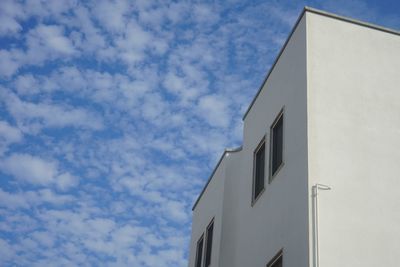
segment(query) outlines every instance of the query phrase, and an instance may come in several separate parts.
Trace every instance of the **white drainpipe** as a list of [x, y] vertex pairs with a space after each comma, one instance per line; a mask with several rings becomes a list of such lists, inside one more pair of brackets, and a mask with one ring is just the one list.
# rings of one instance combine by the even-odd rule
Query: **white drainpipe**
[[314, 234], [314, 238], [313, 236], [314, 242], [313, 252], [314, 256], [314, 267], [319, 267], [319, 246], [318, 241], [319, 243], [318, 234], [318, 190], [331, 190], [331, 187], [330, 187], [326, 185], [316, 183], [313, 187], [312, 185], [313, 208], [313, 214]]

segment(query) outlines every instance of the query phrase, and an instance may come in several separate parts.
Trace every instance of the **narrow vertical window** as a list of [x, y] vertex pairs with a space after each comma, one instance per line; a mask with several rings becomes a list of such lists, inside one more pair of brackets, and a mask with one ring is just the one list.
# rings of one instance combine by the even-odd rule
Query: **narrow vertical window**
[[282, 251], [278, 253], [267, 265], [267, 267], [283, 267], [283, 256]]
[[197, 243], [196, 255], [195, 266], [196, 267], [202, 267], [203, 248], [203, 235], [202, 235]]
[[257, 199], [257, 198], [264, 188], [264, 183], [265, 161], [265, 140], [263, 139], [257, 148], [254, 153], [254, 171], [253, 190], [253, 201]]
[[205, 267], [206, 267], [210, 266], [211, 262], [212, 247], [213, 235], [213, 226], [214, 222], [212, 221], [207, 228], [206, 235], [206, 241], [205, 258]]
[[273, 176], [274, 176], [281, 166], [283, 162], [283, 113], [280, 113], [279, 115], [273, 124], [271, 128], [271, 147], [270, 154], [271, 152], [270, 163], [270, 180], [271, 182]]

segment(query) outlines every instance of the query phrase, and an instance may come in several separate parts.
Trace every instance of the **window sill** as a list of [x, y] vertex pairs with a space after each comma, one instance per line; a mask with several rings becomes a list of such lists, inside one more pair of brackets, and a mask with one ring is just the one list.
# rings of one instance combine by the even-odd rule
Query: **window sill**
[[257, 197], [252, 199], [251, 206], [252, 207], [254, 206], [258, 199], [260, 199], [260, 198], [263, 194], [265, 190], [265, 185], [264, 187], [260, 192]]
[[268, 180], [268, 184], [271, 184], [272, 182], [279, 173], [282, 168], [283, 168], [284, 164], [284, 163], [283, 161], [272, 176], [271, 174]]

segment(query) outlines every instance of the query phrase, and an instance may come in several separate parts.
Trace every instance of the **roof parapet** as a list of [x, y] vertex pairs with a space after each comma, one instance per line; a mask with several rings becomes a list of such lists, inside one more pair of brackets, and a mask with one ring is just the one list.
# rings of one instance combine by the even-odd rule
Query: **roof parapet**
[[243, 122], [248, 114], [269, 77], [278, 61], [281, 55], [285, 49], [294, 32], [302, 18], [305, 13], [308, 12], [316, 14], [351, 23], [388, 33], [398, 35], [400, 35], [400, 31], [384, 27], [378, 25], [347, 17], [324, 11], [306, 6], [305, 6], [302, 11], [295, 23], [284, 44], [278, 54], [266, 76], [257, 92], [243, 116], [242, 118]]
[[[317, 14], [346, 22], [355, 24], [373, 29], [382, 31], [391, 34], [400, 35], [400, 31], [384, 27], [359, 20], [343, 16], [313, 8], [311, 7], [305, 6], [296, 21], [284, 44], [278, 54], [266, 76], [259, 89], [250, 104], [242, 118], [243, 122], [251, 109], [269, 77], [278, 61], [281, 55], [285, 49], [290, 39], [297, 27], [302, 18], [306, 12]], [[218, 162], [214, 168], [210, 176], [194, 204], [192, 208], [192, 212], [196, 207], [205, 191], [208, 185], [211, 181], [216, 171], [224, 158], [226, 154], [231, 153], [237, 152], [242, 150], [242, 145], [241, 147], [230, 149], [225, 149], [220, 158]]]
[[226, 155], [229, 153], [231, 153], [238, 152], [242, 150], [242, 146], [241, 146], [237, 148], [226, 148], [222, 154], [219, 160], [213, 170], [206, 183], [198, 197], [194, 204], [192, 208], [192, 212], [194, 210], [201, 198], [205, 191], [207, 187], [211, 181], [215, 173], [225, 156]]

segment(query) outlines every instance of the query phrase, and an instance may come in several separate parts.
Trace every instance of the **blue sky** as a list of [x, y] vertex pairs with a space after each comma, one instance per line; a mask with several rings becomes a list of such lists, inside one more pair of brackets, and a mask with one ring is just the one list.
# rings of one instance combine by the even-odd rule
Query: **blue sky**
[[225, 147], [235, 147], [241, 145], [242, 125], [241, 119], [304, 5], [318, 8], [396, 29], [400, 29], [399, 4], [394, 1], [361, 1], [357, 0], [321, 1], [231, 1], [218, 2], [154, 1], [48, 1], [1, 1], [0, 6], [0, 266], [187, 266], [188, 246], [190, 239], [191, 207]]

